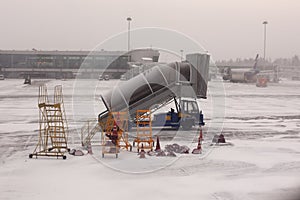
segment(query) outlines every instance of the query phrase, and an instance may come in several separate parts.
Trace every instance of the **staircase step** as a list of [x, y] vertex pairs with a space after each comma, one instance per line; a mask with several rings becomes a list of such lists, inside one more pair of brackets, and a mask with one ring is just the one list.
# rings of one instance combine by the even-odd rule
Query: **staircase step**
[[49, 130], [49, 132], [53, 134], [57, 133], [58, 134], [62, 133], [62, 134], [66, 132], [64, 130], [60, 130], [58, 129], [56, 130]]
[[153, 129], [151, 128], [138, 128], [137, 131], [138, 132], [149, 131]]
[[50, 118], [51, 117], [57, 117], [58, 119], [58, 117], [62, 119], [62, 115], [54, 115], [48, 114], [50, 115], [47, 114], [46, 116]]
[[53, 142], [55, 141], [52, 141], [53, 144], [67, 144], [66, 141], [62, 142], [57, 141]]
[[53, 146], [53, 148], [67, 148], [67, 146]]
[[56, 131], [54, 130], [61, 131], [66, 129], [63, 127], [56, 127], [55, 129], [55, 126], [50, 126], [48, 130], [51, 131]]
[[49, 128], [48, 131], [55, 132], [55, 131], [58, 132], [63, 132], [61, 131], [65, 132], [65, 129], [63, 128]]
[[66, 136], [62, 134], [60, 135], [51, 135], [50, 137], [53, 139], [61, 139], [66, 138]]
[[53, 112], [58, 112], [59, 111], [60, 112], [62, 110], [58, 109], [46, 109], [46, 111]]

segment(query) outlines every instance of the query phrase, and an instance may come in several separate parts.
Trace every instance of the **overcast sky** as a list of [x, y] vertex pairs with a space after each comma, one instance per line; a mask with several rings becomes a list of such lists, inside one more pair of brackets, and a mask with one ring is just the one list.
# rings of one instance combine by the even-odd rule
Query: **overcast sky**
[[131, 16], [133, 20], [131, 24], [131, 28], [152, 27], [161, 27], [175, 30], [185, 34], [194, 39], [210, 52], [215, 60], [234, 58], [244, 58], [255, 57], [256, 53], [263, 54], [263, 27], [262, 22], [266, 19], [269, 23], [267, 27], [267, 57], [273, 59], [279, 57], [290, 57], [296, 54], [300, 55], [300, 0], [294, 0], [208, 0], [204, 1], [200, 0], [0, 0], [0, 17], [1, 25], [0, 49], [30, 49], [34, 48], [45, 50], [90, 50], [109, 37], [123, 31], [127, 31], [127, 16]]

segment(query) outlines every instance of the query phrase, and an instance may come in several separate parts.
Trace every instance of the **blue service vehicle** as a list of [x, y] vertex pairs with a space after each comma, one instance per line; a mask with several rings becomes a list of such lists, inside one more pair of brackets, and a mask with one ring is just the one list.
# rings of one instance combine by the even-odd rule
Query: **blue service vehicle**
[[169, 112], [164, 113], [160, 113], [154, 114], [154, 118], [152, 124], [152, 126], [156, 126], [171, 127], [177, 129], [181, 127], [185, 130], [190, 130], [193, 126], [198, 125], [202, 126], [206, 124], [204, 123], [203, 119], [203, 116], [202, 111], [199, 111], [199, 108], [196, 100], [192, 99], [178, 99], [174, 98], [174, 99], [176, 110], [172, 108]]

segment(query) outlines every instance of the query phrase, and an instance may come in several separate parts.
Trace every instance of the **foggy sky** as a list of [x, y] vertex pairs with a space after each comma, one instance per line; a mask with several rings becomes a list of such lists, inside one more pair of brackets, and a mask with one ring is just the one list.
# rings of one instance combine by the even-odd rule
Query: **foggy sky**
[[266, 19], [269, 23], [267, 27], [267, 58], [290, 57], [296, 54], [300, 55], [300, 0], [229, 0], [225, 1], [209, 0], [204, 1], [198, 0], [104, 0], [0, 0], [0, 16], [1, 26], [0, 49], [31, 50], [32, 48], [44, 50], [92, 50], [95, 46], [109, 37], [127, 29], [126, 17], [130, 16], [134, 19], [131, 24], [131, 28], [152, 27], [160, 27], [175, 30], [185, 34], [194, 39], [210, 52], [215, 60], [234, 58], [244, 58], [255, 57], [256, 53], [263, 54], [263, 27], [262, 22]]

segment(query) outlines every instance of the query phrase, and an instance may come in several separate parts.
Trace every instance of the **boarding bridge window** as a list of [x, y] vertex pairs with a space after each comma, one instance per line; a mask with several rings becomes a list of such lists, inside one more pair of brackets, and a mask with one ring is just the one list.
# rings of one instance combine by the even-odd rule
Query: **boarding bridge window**
[[180, 68], [180, 76], [179, 80], [183, 82], [190, 82], [190, 78], [191, 72], [190, 74], [191, 69], [190, 71], [190, 66], [186, 64], [187, 65], [181, 65]]

